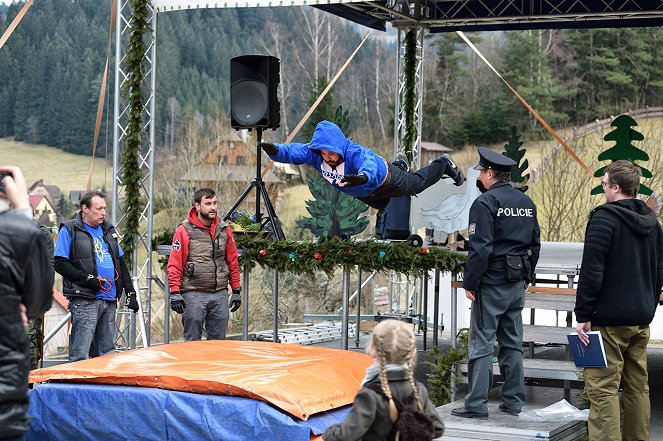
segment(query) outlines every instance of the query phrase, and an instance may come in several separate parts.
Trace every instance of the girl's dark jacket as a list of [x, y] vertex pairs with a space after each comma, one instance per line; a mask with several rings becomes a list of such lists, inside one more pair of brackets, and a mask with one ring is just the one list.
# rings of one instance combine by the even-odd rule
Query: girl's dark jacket
[[587, 226], [582, 262], [577, 292], [575, 312], [577, 321], [581, 323], [588, 322], [598, 326], [634, 326], [650, 324], [653, 319], [663, 283], [663, 231], [655, 215], [643, 201], [638, 199], [625, 199], [602, 205], [594, 209]]
[[[388, 401], [383, 395], [366, 387], [362, 387], [355, 397], [352, 408], [344, 421], [340, 424], [330, 426], [324, 433], [323, 437], [325, 441], [384, 441], [388, 439], [394, 425], [389, 418]], [[406, 370], [387, 372], [388, 383], [393, 396], [403, 402], [412, 395], [412, 391]], [[420, 398], [424, 406], [424, 411], [432, 420], [434, 424], [436, 437], [441, 437], [444, 431], [444, 425], [436, 409], [428, 397], [427, 389], [421, 383], [417, 383]]]

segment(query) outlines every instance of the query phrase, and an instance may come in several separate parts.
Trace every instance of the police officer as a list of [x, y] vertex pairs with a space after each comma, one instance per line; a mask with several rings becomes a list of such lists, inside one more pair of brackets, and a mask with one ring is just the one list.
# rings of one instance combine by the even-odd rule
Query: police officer
[[522, 361], [522, 346], [523, 332], [521, 312], [523, 308], [526, 283], [531, 280], [539, 256], [540, 246], [540, 233], [535, 206], [530, 198], [510, 185], [511, 169], [517, 163], [509, 158], [484, 147], [478, 147], [480, 162], [474, 169], [481, 170], [477, 185], [487, 190], [472, 203], [469, 215], [469, 251], [464, 274], [463, 286], [467, 298], [473, 301], [469, 341], [469, 358], [468, 373], [469, 391], [464, 406], [452, 410], [453, 415], [466, 418], [488, 418], [488, 394], [492, 381], [492, 358], [496, 337], [499, 343], [498, 361], [504, 381], [501, 392], [502, 402], [499, 407], [501, 411], [514, 415], [520, 413], [524, 400], [524, 375]]

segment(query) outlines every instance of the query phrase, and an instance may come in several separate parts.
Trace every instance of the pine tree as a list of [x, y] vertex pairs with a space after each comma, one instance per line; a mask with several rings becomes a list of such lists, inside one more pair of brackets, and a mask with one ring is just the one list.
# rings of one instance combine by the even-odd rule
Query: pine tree
[[[636, 164], [636, 161], [649, 161], [649, 156], [647, 153], [633, 145], [631, 141], [641, 141], [645, 139], [643, 134], [631, 128], [638, 125], [636, 121], [631, 117], [627, 115], [620, 115], [612, 121], [611, 126], [616, 128], [604, 136], [604, 141], [614, 141], [615, 145], [607, 150], [603, 151], [598, 157], [599, 162], [608, 160], [612, 162], [619, 160], [627, 160], [639, 167], [644, 178], [652, 178], [651, 172], [640, 164]], [[641, 183], [639, 193], [648, 196], [652, 194], [652, 190], [645, 185]], [[603, 166], [594, 173], [594, 177], [601, 177], [605, 175], [605, 170], [607, 166]], [[592, 195], [603, 193], [602, 185], [598, 185], [591, 190]]]
[[[307, 210], [312, 217], [303, 217], [297, 220], [297, 225], [301, 228], [310, 230], [316, 237], [323, 238], [339, 237], [345, 239], [364, 231], [369, 221], [367, 216], [359, 216], [369, 209], [364, 203], [339, 191], [318, 175], [309, 175], [307, 179], [309, 189], [315, 199], [306, 201]], [[339, 126], [346, 136], [349, 136], [350, 128], [350, 117], [348, 111], [339, 106], [333, 115], [322, 115], [323, 119], [329, 119]]]
[[528, 160], [521, 161], [524, 157], [527, 149], [520, 149], [523, 143], [520, 139], [520, 137], [515, 126], [511, 130], [511, 134], [507, 144], [504, 146], [506, 151], [501, 154], [515, 161], [516, 165], [511, 167], [511, 182], [515, 183], [515, 187], [523, 190], [523, 192], [527, 190], [527, 183], [530, 177], [529, 173], [522, 175], [528, 169]]

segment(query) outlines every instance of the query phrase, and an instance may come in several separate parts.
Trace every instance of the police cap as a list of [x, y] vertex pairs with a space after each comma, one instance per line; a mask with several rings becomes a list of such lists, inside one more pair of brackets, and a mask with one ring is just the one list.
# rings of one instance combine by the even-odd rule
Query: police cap
[[480, 157], [479, 164], [474, 167], [475, 170], [493, 169], [493, 170], [501, 172], [507, 172], [511, 171], [511, 167], [517, 165], [515, 161], [505, 156], [485, 147], [478, 147], [478, 152]]

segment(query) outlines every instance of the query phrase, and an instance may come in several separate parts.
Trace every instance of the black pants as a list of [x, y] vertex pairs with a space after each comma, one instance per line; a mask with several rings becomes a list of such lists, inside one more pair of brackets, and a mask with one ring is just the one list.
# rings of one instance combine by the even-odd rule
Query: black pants
[[427, 166], [423, 167], [415, 172], [407, 172], [396, 166], [387, 162], [388, 171], [391, 175], [391, 180], [387, 187], [382, 190], [378, 190], [373, 194], [366, 197], [357, 198], [371, 207], [377, 209], [384, 209], [388, 203], [391, 197], [404, 196], [408, 195], [413, 196], [418, 194], [436, 183], [446, 174], [451, 170], [451, 162], [445, 157], [440, 157]]

